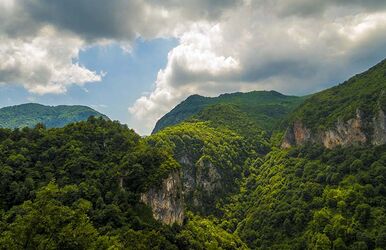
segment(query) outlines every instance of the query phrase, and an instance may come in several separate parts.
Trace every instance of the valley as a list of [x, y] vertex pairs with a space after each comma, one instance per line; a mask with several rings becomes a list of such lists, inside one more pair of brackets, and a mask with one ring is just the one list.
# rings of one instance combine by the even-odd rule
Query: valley
[[[386, 243], [386, 80], [386, 60], [370, 69], [332, 88], [305, 97], [287, 96], [274, 91], [261, 91], [227, 94], [212, 98], [195, 95], [189, 97], [159, 120], [150, 136], [142, 137], [129, 128], [100, 114], [90, 113], [78, 120], [67, 119], [65, 123], [51, 121], [44, 125], [44, 120], [34, 119], [30, 122], [21, 113], [16, 116], [25, 123], [11, 122], [0, 115], [0, 123], [9, 128], [0, 129], [0, 249], [291, 249], [386, 249]], [[67, 117], [69, 110], [62, 115]]]

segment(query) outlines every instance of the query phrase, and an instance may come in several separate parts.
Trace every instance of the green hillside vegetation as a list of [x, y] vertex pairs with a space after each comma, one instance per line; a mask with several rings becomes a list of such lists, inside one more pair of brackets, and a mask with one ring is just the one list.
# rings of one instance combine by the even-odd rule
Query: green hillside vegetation
[[[285, 96], [274, 91], [226, 94], [216, 98], [192, 96], [175, 108], [158, 122], [153, 135], [144, 138], [118, 122], [112, 122], [103, 116], [69, 124], [60, 128], [48, 128], [40, 123], [36, 126], [13, 129], [0, 129], [0, 249], [225, 249], [313, 249], [317, 250], [374, 249], [386, 249], [386, 146], [359, 145], [342, 148], [327, 149], [319, 145], [310, 144], [284, 149], [277, 147], [286, 128], [282, 125], [299, 118], [311, 129], [330, 127], [339, 119], [351, 119], [359, 107], [368, 121], [381, 109], [385, 110], [386, 60], [378, 65], [340, 85], [308, 97]], [[152, 188], [157, 189], [165, 178], [178, 170], [183, 181], [189, 181], [187, 189], [177, 195], [184, 201], [185, 219], [181, 225], [166, 225], [154, 219], [151, 208], [140, 202], [140, 195]], [[38, 105], [40, 117], [48, 113]], [[9, 120], [21, 118], [8, 112]], [[75, 107], [73, 113], [66, 109], [65, 114], [79, 114]], [[25, 111], [20, 117], [27, 116], [29, 112]]]
[[[57, 129], [46, 129], [40, 125], [32, 129], [28, 128], [13, 131], [0, 129], [0, 218], [0, 248], [7, 249], [56, 248], [60, 246], [67, 249], [90, 248], [113, 244], [132, 244], [123, 240], [124, 234], [135, 238], [134, 233], [123, 229], [143, 230], [153, 234], [150, 238], [162, 238], [158, 232], [153, 232], [154, 227], [163, 228], [152, 219], [151, 211], [139, 202], [139, 193], [154, 185], [167, 175], [166, 167], [175, 168], [179, 165], [168, 155], [161, 150], [147, 146], [139, 136], [125, 126], [99, 118], [91, 118], [86, 122], [81, 122]], [[123, 186], [119, 185], [119, 178], [123, 178]]]
[[356, 116], [356, 109], [360, 109], [367, 120], [371, 119], [380, 109], [386, 110], [386, 60], [385, 60], [363, 73], [359, 74], [339, 85], [323, 91], [316, 94], [307, 100], [292, 114], [291, 121], [297, 119], [302, 120], [307, 127], [313, 129], [328, 127], [332, 127], [339, 118], [345, 121]]
[[213, 105], [207, 107], [198, 113], [196, 115], [192, 116], [190, 120], [208, 121], [212, 127], [224, 127], [234, 131], [243, 136], [247, 139], [254, 139], [260, 142], [266, 140], [268, 136], [266, 132], [259, 126], [257, 122], [246, 113], [241, 110], [236, 105], [230, 104], [219, 104]]
[[0, 128], [12, 128], [33, 127], [40, 122], [49, 128], [62, 127], [69, 123], [87, 120], [90, 116], [101, 117], [108, 119], [106, 116], [86, 106], [69, 106], [65, 105], [55, 106], [45, 106], [40, 104], [31, 103], [2, 108], [0, 110]]
[[255, 91], [247, 93], [240, 93], [224, 94], [214, 98], [206, 97], [195, 95], [189, 97], [184, 101], [178, 105], [172, 110], [158, 121], [152, 133], [154, 133], [166, 127], [174, 125], [186, 120], [199, 113], [209, 106], [220, 104], [227, 104], [232, 105], [249, 116], [258, 126], [268, 131], [272, 131], [278, 121], [279, 121], [300, 104], [304, 101], [305, 97], [286, 96], [274, 91]]
[[[193, 176], [196, 168], [200, 168], [200, 161], [207, 165], [211, 164], [221, 176], [220, 184], [220, 188], [216, 189], [210, 197], [204, 190], [197, 190], [190, 196], [185, 199], [189, 209], [195, 212], [206, 215], [218, 213], [218, 207], [226, 196], [234, 192], [238, 191], [237, 181], [240, 180], [243, 171], [244, 161], [251, 155], [256, 156], [264, 154], [269, 149], [269, 145], [266, 140], [258, 141], [253, 145], [242, 136], [235, 132], [225, 127], [213, 127], [211, 122], [195, 121], [190, 122], [185, 122], [175, 126], [167, 128], [147, 138], [150, 145], [154, 145], [169, 152], [178, 160], [185, 158], [189, 159], [194, 167], [191, 171]], [[198, 206], [193, 204], [195, 199], [199, 199], [203, 203]], [[190, 169], [192, 166], [181, 166]]]
[[239, 194], [231, 198], [231, 202], [224, 209], [226, 215], [221, 223], [222, 227], [229, 232], [235, 232], [251, 249], [386, 249], [386, 188], [385, 184], [386, 176], [386, 146], [373, 148], [369, 147], [328, 150], [317, 147], [296, 148], [286, 151], [276, 149], [263, 158], [258, 158], [251, 163], [249, 168], [245, 173]]
[[[86, 121], [68, 125], [63, 128], [46, 129], [42, 124], [35, 127], [12, 130], [0, 128], [0, 249], [204, 249], [222, 246], [226, 249], [242, 248], [244, 246], [240, 239], [224, 230], [210, 221], [193, 216], [188, 224], [183, 227], [163, 225], [153, 219], [150, 208], [139, 202], [139, 195], [150, 187], [157, 186], [171, 171], [180, 167], [164, 145], [152, 145], [147, 139], [143, 139], [124, 125], [101, 118], [91, 118]], [[206, 234], [209, 227], [212, 234]]]
[[[178, 130], [178, 138], [190, 137], [200, 140], [208, 138], [205, 142], [217, 149], [208, 152], [207, 157], [230, 155], [235, 159], [239, 156], [238, 151], [244, 151], [242, 161], [229, 160], [230, 164], [219, 163], [231, 168], [236, 165], [239, 175], [226, 174], [237, 180], [235, 182], [227, 181], [226, 185], [233, 188], [232, 192], [219, 195], [216, 203], [205, 202], [221, 210], [200, 220], [208, 220], [232, 235], [234, 240], [238, 238], [250, 249], [386, 249], [386, 228], [383, 222], [386, 221], [386, 146], [374, 147], [370, 146], [329, 149], [314, 145], [308, 145], [287, 150], [275, 148], [275, 140], [269, 140], [270, 129], [256, 119], [263, 111], [256, 116], [249, 105], [237, 103], [210, 103], [198, 102], [202, 98], [194, 95], [193, 100], [201, 104], [198, 110], [196, 105], [186, 106], [194, 109], [194, 113], [178, 125], [166, 128], [155, 134], [167, 138], [175, 138]], [[339, 119], [347, 120], [354, 116], [358, 107], [366, 114], [366, 119], [370, 119], [381, 108], [385, 111], [385, 62], [382, 63], [342, 84], [312, 96], [301, 105], [289, 118], [301, 119], [311, 128], [330, 126]], [[244, 147], [221, 142], [232, 151], [221, 151], [221, 146], [216, 144], [216, 138], [229, 134], [228, 130], [234, 133], [233, 138], [240, 137]], [[196, 149], [206, 148], [184, 139], [183, 144], [175, 144], [173, 148], [177, 151], [182, 148], [188, 148], [193, 155]], [[268, 123], [277, 125], [287, 117], [283, 114], [275, 123], [268, 119]], [[203, 136], [206, 132], [215, 137]], [[187, 207], [195, 213], [200, 212]], [[275, 117], [276, 111], [270, 114]], [[187, 105], [183, 101], [182, 108]], [[208, 229], [208, 235], [213, 230]], [[182, 116], [178, 112], [176, 117]], [[193, 238], [200, 237], [194, 234]]]

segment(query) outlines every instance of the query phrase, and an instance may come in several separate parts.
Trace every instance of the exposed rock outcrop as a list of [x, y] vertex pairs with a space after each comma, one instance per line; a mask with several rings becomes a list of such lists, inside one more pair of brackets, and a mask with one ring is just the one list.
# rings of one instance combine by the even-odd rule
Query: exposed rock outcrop
[[364, 123], [363, 119], [363, 115], [361, 111], [357, 110], [355, 118], [351, 119], [346, 122], [339, 120], [336, 124], [335, 128], [333, 129], [322, 132], [319, 136], [323, 144], [326, 148], [333, 148], [339, 145], [344, 146], [348, 146], [356, 144], [360, 144], [367, 143], [368, 139], [365, 133]]
[[182, 184], [179, 170], [175, 170], [165, 179], [162, 182], [161, 186], [158, 188], [152, 188], [147, 192], [141, 195], [141, 201], [150, 206], [152, 210], [154, 218], [166, 224], [170, 225], [175, 223], [178, 224], [182, 224], [184, 219], [184, 205], [182, 191]]
[[288, 128], [285, 134], [284, 139], [282, 143], [282, 148], [288, 148], [294, 145], [301, 145], [308, 141], [312, 140], [310, 130], [305, 127], [301, 121], [295, 121], [293, 125]]
[[224, 192], [223, 187], [222, 180], [227, 180], [227, 178], [221, 175], [217, 167], [212, 164], [212, 162], [204, 157], [197, 159], [184, 152], [178, 160], [181, 165], [180, 169], [173, 172], [163, 181], [161, 186], [157, 188], [154, 187], [141, 195], [141, 201], [151, 207], [154, 218], [166, 224], [174, 224], [172, 223], [182, 224], [184, 217], [184, 207], [189, 207], [190, 209], [199, 211], [205, 214], [207, 209], [214, 209], [211, 208], [216, 201], [216, 197], [220, 194]]
[[287, 129], [282, 144], [282, 148], [288, 148], [292, 146], [303, 145], [306, 143], [318, 143], [323, 145], [327, 148], [333, 148], [337, 146], [350, 146], [352, 145], [369, 143], [375, 145], [380, 145], [386, 143], [386, 119], [384, 111], [380, 110], [376, 117], [373, 118], [372, 122], [366, 124], [363, 113], [359, 110], [356, 111], [356, 117], [344, 122], [342, 120], [338, 120], [333, 128], [328, 130], [312, 132], [299, 120], [294, 122], [292, 126]]
[[213, 194], [217, 194], [221, 190], [222, 186], [221, 181], [222, 178], [216, 167], [208, 160], [201, 158], [196, 162], [194, 160], [190, 159], [189, 155], [185, 154], [178, 160], [182, 167], [183, 193], [185, 200], [191, 208], [197, 208], [195, 209], [204, 208], [207, 204], [203, 204], [204, 200], [207, 200], [214, 196]]
[[374, 145], [382, 145], [386, 143], [386, 116], [384, 111], [382, 110], [380, 110], [378, 116], [374, 118], [373, 122], [374, 124], [374, 129], [372, 141]]

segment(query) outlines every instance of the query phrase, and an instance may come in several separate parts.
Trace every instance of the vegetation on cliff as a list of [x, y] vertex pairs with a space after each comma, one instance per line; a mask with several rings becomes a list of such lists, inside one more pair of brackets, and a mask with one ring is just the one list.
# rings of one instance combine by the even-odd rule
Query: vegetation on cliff
[[87, 121], [73, 124], [57, 129], [46, 129], [41, 124], [36, 127], [12, 130], [0, 128], [0, 248], [5, 249], [65, 248], [70, 249], [100, 248], [114, 246], [131, 246], [130, 238], [135, 238], [139, 235], [144, 236], [138, 244], [144, 244], [142, 249], [147, 249], [146, 241], [163, 246], [169, 242], [160, 232], [164, 227], [152, 218], [151, 210], [139, 201], [140, 193], [162, 180], [171, 169], [179, 167], [173, 158], [161, 149], [150, 146], [131, 130], [116, 122], [107, 121], [102, 118], [91, 118]]
[[[338, 120], [348, 120], [360, 108], [368, 122], [381, 109], [385, 110], [385, 61], [368, 71], [353, 78], [343, 84], [312, 96], [291, 113], [306, 98], [290, 97], [274, 92], [257, 92], [223, 95], [217, 98], [190, 97], [161, 120], [155, 134], [142, 138], [124, 125], [99, 117], [57, 128], [48, 129], [42, 124], [21, 129], [0, 129], [0, 249], [260, 249], [386, 249], [386, 145], [350, 144], [344, 147], [338, 145], [332, 149], [310, 143], [286, 149], [278, 148], [285, 128], [278, 125], [285, 121], [302, 120], [309, 130], [329, 127]], [[165, 208], [162, 199], [175, 197], [183, 203], [185, 217], [180, 225], [165, 225], [154, 219], [154, 213], [162, 213], [145, 205], [139, 198], [151, 190], [157, 190], [157, 208]], [[162, 181], [178, 176], [178, 188]], [[379, 134], [385, 133], [384, 127], [379, 126]], [[363, 126], [365, 134], [373, 133]]]
[[386, 145], [376, 147], [357, 147], [343, 148], [331, 150], [316, 146], [310, 146], [285, 150], [276, 149], [264, 157], [255, 159], [245, 173], [239, 194], [235, 195], [224, 209], [226, 215], [221, 223], [225, 230], [236, 233], [251, 249], [384, 249], [386, 245], [386, 228], [384, 224], [386, 217]]
[[294, 111], [291, 117], [290, 121], [301, 120], [308, 129], [323, 129], [333, 127], [338, 120], [346, 121], [356, 116], [356, 110], [359, 109], [363, 113], [365, 120], [370, 121], [381, 110], [386, 111], [386, 59], [367, 71], [355, 76], [341, 84], [313, 95], [309, 98]]

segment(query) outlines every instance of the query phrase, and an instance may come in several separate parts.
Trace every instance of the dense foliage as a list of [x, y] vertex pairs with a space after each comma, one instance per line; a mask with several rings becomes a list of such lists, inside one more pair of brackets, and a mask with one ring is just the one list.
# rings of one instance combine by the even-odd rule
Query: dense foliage
[[40, 122], [49, 128], [58, 127], [62, 127], [69, 123], [87, 120], [90, 116], [108, 118], [100, 113], [86, 106], [69, 106], [63, 105], [52, 107], [54, 106], [46, 106], [39, 104], [30, 103], [16, 106], [6, 107], [0, 109], [0, 128], [14, 128], [33, 127]]
[[[192, 121], [169, 127], [147, 138], [149, 144], [164, 148], [164, 150], [169, 152], [182, 164], [184, 182], [192, 183], [190, 192], [186, 192], [185, 201], [189, 209], [206, 215], [218, 212], [216, 208], [221, 200], [231, 193], [238, 191], [237, 182], [241, 178], [241, 174], [243, 170], [244, 162], [249, 155], [259, 156], [261, 152], [267, 150], [267, 142], [264, 144], [253, 145], [248, 143], [243, 137], [235, 132], [224, 127], [213, 127], [211, 122]], [[201, 182], [209, 182], [209, 187], [204, 187]]]
[[152, 219], [151, 211], [139, 202], [139, 194], [165, 177], [170, 169], [179, 167], [172, 157], [160, 149], [148, 146], [140, 137], [123, 125], [101, 119], [91, 118], [87, 121], [69, 125], [63, 128], [46, 130], [41, 124], [32, 129], [28, 128], [13, 130], [0, 129], [0, 209], [1, 213], [0, 234], [0, 245], [2, 249], [43, 248], [51, 249], [60, 246], [65, 249], [79, 249], [113, 245], [124, 246], [132, 243], [127, 239], [143, 235], [139, 244], [144, 245], [143, 249], [147, 249], [147, 243], [163, 245], [171, 243], [159, 232], [164, 228]]
[[246, 114], [261, 128], [270, 131], [274, 128], [277, 122], [287, 115], [300, 104], [304, 101], [305, 97], [286, 96], [274, 91], [252, 91], [254, 92], [242, 93], [224, 94], [214, 98], [206, 97], [195, 95], [189, 97], [160, 119], [157, 123], [152, 133], [154, 133], [162, 129], [179, 123], [186, 120], [199, 113], [209, 106], [220, 104], [228, 104], [233, 105]]
[[[369, 122], [380, 109], [385, 110], [385, 61], [343, 84], [312, 96], [287, 118], [288, 113], [297, 107], [306, 98], [288, 97], [273, 91], [229, 94], [214, 98], [192, 96], [160, 120], [153, 135], [142, 138], [124, 125], [104, 118], [90, 118], [86, 121], [70, 124], [62, 128], [47, 129], [42, 123], [32, 128], [14, 129], [0, 129], [0, 249], [254, 249], [386, 249], [386, 145], [360, 145], [343, 148], [329, 149], [313, 144], [287, 149], [277, 148], [285, 131], [278, 125], [285, 119], [302, 119], [309, 128], [315, 129], [331, 125], [338, 120], [351, 118], [359, 107]], [[152, 210], [140, 201], [140, 195], [149, 190], [157, 190], [164, 179], [174, 172], [179, 172], [181, 188], [176, 191], [168, 186], [169, 192], [181, 192], [171, 196], [184, 201], [185, 219], [181, 225], [165, 225], [153, 219]]]
[[249, 140], [258, 143], [263, 143], [267, 146], [269, 139], [267, 132], [260, 127], [257, 122], [235, 105], [229, 104], [218, 104], [216, 105], [209, 106], [201, 111], [197, 114], [193, 116], [190, 120], [195, 121], [195, 120], [202, 121], [208, 121], [212, 127], [219, 128], [227, 128], [243, 136], [245, 140]]
[[[0, 128], [0, 249], [217, 249], [222, 246], [223, 249], [246, 248], [238, 237], [227, 232], [210, 220], [191, 215], [183, 227], [163, 225], [154, 220], [150, 209], [139, 201], [139, 195], [150, 187], [157, 186], [171, 171], [180, 167], [171, 155], [170, 140], [165, 143], [161, 134], [155, 138], [143, 139], [125, 126], [118, 123], [105, 120], [101, 118], [89, 118], [88, 121], [71, 124], [63, 128], [47, 129], [40, 124], [35, 127], [12, 130]], [[210, 130], [203, 124], [202, 131], [208, 131], [205, 135], [207, 146], [209, 142], [216, 147], [206, 149], [210, 156], [215, 149], [226, 141], [221, 137], [225, 131]], [[229, 143], [242, 143], [239, 137], [233, 138], [233, 132], [227, 131]], [[193, 131], [199, 131], [199, 126], [192, 126]], [[229, 149], [224, 148], [224, 153], [230, 153]], [[226, 164], [220, 164], [226, 168]]]
[[231, 232], [235, 232], [250, 248], [274, 249], [384, 249], [386, 245], [386, 178], [386, 146], [327, 150], [321, 147], [309, 146], [301, 148], [295, 148], [289, 151], [285, 151], [276, 149], [264, 157], [251, 162], [250, 167], [245, 173], [240, 193], [232, 198], [231, 202], [226, 207], [226, 218], [222, 223], [224, 228]]
[[189, 220], [177, 237], [181, 248], [192, 249], [248, 249], [247, 245], [241, 241], [239, 237], [235, 234], [230, 233], [226, 231], [221, 227], [217, 225], [213, 222], [213, 218], [204, 218], [194, 215], [190, 213], [188, 216]]

